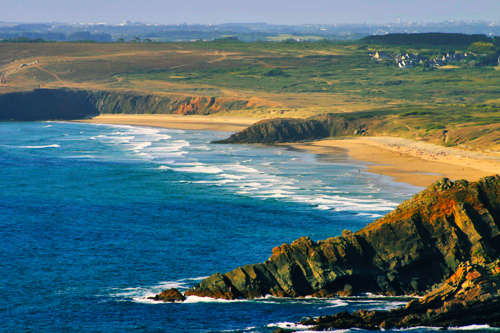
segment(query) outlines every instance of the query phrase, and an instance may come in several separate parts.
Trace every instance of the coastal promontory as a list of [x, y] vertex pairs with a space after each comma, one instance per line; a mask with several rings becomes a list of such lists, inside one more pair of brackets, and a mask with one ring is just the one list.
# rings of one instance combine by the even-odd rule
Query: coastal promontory
[[274, 249], [271, 257], [263, 263], [247, 265], [223, 274], [216, 273], [189, 290], [184, 294], [226, 299], [253, 298], [271, 295], [282, 297], [316, 296], [327, 297], [339, 295], [346, 296], [369, 292], [386, 295], [422, 295], [439, 286], [465, 262], [480, 263], [498, 259], [500, 255], [500, 175], [483, 178], [477, 182], [439, 180], [411, 199], [402, 203], [392, 212], [357, 232], [344, 231], [343, 235], [316, 242], [307, 237], [300, 238], [291, 244], [284, 244]]
[[372, 330], [426, 326], [447, 328], [448, 327], [460, 327], [478, 324], [487, 324], [492, 327], [500, 327], [500, 311], [498, 311], [500, 304], [500, 272], [499, 261], [488, 264], [473, 264], [469, 262], [461, 264], [455, 273], [439, 288], [429, 293], [422, 298], [413, 300], [404, 307], [388, 311], [377, 311], [359, 310], [353, 313], [341, 312], [331, 316], [324, 316], [314, 319], [310, 318], [303, 320], [300, 324], [312, 326], [314, 331], [325, 330], [355, 328]]

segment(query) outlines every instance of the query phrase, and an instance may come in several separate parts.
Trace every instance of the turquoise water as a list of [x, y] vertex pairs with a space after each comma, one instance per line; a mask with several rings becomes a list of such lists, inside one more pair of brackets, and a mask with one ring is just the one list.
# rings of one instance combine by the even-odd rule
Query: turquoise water
[[420, 189], [396, 183], [385, 177], [366, 173], [362, 164], [346, 160], [346, 155], [317, 156], [281, 147], [241, 145], [212, 145], [210, 141], [227, 137], [229, 133], [170, 130], [141, 127], [48, 122], [44, 123], [0, 123], [0, 330], [7, 332], [268, 332], [307, 316], [315, 316], [362, 308], [390, 308], [404, 304], [401, 300], [362, 298], [324, 300], [267, 298], [249, 301], [224, 301], [191, 297], [183, 304], [154, 303], [146, 298], [172, 286], [185, 290], [215, 272], [226, 272], [244, 264], [262, 262], [270, 256], [273, 247], [303, 236], [318, 240], [341, 234], [344, 229], [357, 230], [387, 212]]

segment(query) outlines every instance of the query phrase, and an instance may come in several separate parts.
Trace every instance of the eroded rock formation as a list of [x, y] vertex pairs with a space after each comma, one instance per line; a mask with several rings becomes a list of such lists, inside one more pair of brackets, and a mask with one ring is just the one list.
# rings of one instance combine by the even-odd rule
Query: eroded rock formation
[[443, 286], [420, 299], [416, 299], [408, 303], [405, 307], [390, 311], [375, 311], [359, 310], [353, 313], [341, 312], [331, 316], [325, 316], [314, 319], [309, 318], [300, 324], [313, 325], [313, 330], [323, 330], [357, 328], [373, 330], [424, 326], [441, 327], [457, 327], [475, 324], [486, 324], [496, 327], [500, 327], [500, 272], [499, 261], [489, 264], [472, 264], [468, 262], [460, 265], [455, 273], [445, 282]]
[[253, 106], [248, 100], [238, 100], [229, 98], [217, 97], [161, 95], [149, 94], [143, 94], [132, 92], [96, 91], [87, 91], [89, 99], [101, 113], [145, 114], [175, 114], [188, 115], [192, 114], [207, 115], [225, 111], [249, 109]]
[[271, 295], [284, 297], [350, 295], [366, 292], [390, 295], [421, 295], [437, 286], [456, 271], [461, 263], [469, 261], [475, 263], [493, 260], [500, 257], [500, 178], [497, 174], [472, 183], [462, 180], [454, 182], [447, 179], [440, 180], [402, 204], [391, 213], [355, 233], [346, 231], [340, 236], [317, 242], [305, 237], [273, 249], [273, 255], [263, 263], [243, 266], [225, 274], [215, 273], [184, 294], [228, 299], [251, 298]]

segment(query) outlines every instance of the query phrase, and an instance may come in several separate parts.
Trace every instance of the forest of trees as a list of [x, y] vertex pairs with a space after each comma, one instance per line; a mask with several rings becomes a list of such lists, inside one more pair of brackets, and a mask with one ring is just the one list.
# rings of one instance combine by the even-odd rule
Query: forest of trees
[[475, 34], [472, 35], [456, 33], [418, 33], [410, 34], [394, 33], [396, 34], [376, 35], [364, 37], [361, 41], [363, 42], [375, 44], [396, 45], [432, 45], [436, 46], [447, 45], [468, 46], [476, 42], [491, 43], [495, 41], [485, 35]]

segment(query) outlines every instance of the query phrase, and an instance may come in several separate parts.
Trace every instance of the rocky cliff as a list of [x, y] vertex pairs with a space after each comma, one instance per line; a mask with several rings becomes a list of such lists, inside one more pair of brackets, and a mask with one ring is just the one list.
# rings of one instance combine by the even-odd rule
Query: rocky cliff
[[206, 115], [226, 111], [247, 109], [252, 107], [249, 101], [218, 97], [187, 96], [173, 96], [149, 94], [143, 94], [132, 92], [89, 91], [87, 91], [89, 99], [101, 113], [145, 114], [180, 114], [184, 115], [195, 114]]
[[332, 136], [336, 136], [352, 134], [355, 130], [356, 124], [351, 124], [341, 117], [316, 117], [307, 119], [294, 119], [284, 118], [268, 120], [264, 120], [255, 124], [240, 132], [231, 135], [228, 139], [218, 141], [214, 143], [275, 143], [294, 142], [308, 140], [315, 140]]
[[350, 314], [346, 312], [342, 312], [335, 315], [303, 320], [300, 324], [312, 325], [314, 331], [325, 330], [355, 328], [372, 330], [426, 326], [437, 327], [456, 327], [487, 324], [493, 327], [500, 327], [500, 272], [499, 261], [489, 264], [475, 264], [467, 263], [461, 264], [455, 273], [445, 282], [443, 286], [420, 299], [416, 299], [408, 303], [405, 307], [389, 311], [375, 311], [359, 310]]
[[0, 121], [11, 121], [66, 120], [87, 118], [103, 113], [146, 114], [212, 114], [225, 111], [248, 109], [254, 107], [249, 101], [218, 97], [182, 96], [173, 96], [149, 94], [142, 94], [133, 92], [99, 91], [89, 91], [65, 89], [37, 89], [32, 91], [0, 94]]
[[500, 175], [483, 178], [477, 182], [470, 183], [464, 180], [453, 182], [447, 179], [440, 180], [402, 204], [392, 212], [357, 232], [344, 231], [343, 235], [314, 243], [307, 237], [301, 238], [290, 244], [284, 244], [274, 249], [271, 257], [263, 263], [244, 266], [224, 274], [216, 273], [185, 293], [185, 294], [227, 299], [260, 297], [266, 295], [272, 295], [284, 297], [350, 295], [366, 292], [390, 295], [409, 295], [422, 294], [436, 287], [456, 271], [462, 262], [478, 262], [489, 261], [500, 258]]
[[33, 91], [10, 93], [0, 95], [0, 121], [28, 121], [51, 120], [67, 120], [87, 118], [99, 114], [99, 111], [93, 103], [89, 100], [87, 92], [62, 89], [37, 89]]

